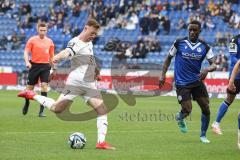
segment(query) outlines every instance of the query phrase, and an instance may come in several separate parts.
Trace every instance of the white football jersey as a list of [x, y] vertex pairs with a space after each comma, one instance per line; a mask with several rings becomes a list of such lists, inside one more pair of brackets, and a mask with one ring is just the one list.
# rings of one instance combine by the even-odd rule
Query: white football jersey
[[76, 38], [71, 39], [68, 44], [66, 48], [66, 50], [70, 53], [71, 57], [71, 72], [68, 77], [67, 82], [67, 84], [78, 85], [82, 82], [94, 82], [95, 80], [95, 72], [96, 64], [93, 52], [93, 46], [92, 42], [85, 42], [81, 41], [78, 37], [74, 37]]

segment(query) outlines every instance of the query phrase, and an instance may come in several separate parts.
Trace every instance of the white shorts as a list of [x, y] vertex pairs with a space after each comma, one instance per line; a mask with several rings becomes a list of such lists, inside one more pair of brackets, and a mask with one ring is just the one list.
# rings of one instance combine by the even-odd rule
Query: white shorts
[[78, 96], [81, 96], [84, 100], [86, 104], [88, 102], [90, 98], [97, 98], [102, 99], [101, 93], [99, 91], [96, 87], [95, 83], [87, 83], [84, 86], [82, 82], [81, 85], [75, 86], [77, 85], [66, 85], [60, 96], [58, 100], [63, 100], [65, 99], [73, 101], [74, 98]]

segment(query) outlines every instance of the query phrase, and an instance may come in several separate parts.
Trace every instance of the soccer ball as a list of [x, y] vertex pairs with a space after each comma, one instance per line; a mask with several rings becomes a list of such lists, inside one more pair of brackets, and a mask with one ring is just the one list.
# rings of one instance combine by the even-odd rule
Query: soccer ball
[[83, 133], [77, 132], [74, 133], [69, 136], [69, 138], [68, 143], [72, 149], [83, 149], [85, 147], [87, 139], [86, 141], [86, 138]]

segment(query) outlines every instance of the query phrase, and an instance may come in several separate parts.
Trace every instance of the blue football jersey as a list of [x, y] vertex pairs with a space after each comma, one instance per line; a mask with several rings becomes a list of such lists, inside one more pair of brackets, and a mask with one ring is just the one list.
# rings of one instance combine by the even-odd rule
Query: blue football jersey
[[188, 40], [188, 37], [184, 37], [186, 38], [179, 39], [175, 41], [169, 52], [170, 57], [171, 56], [175, 56], [174, 73], [174, 77], [176, 85], [180, 86], [184, 86], [189, 85], [200, 80], [200, 72], [202, 63], [205, 58], [210, 59], [214, 57], [212, 50], [212, 48], [205, 42], [201, 40], [197, 40], [199, 41], [195, 43], [190, 42], [190, 40]]
[[[236, 63], [240, 58], [240, 35], [236, 35], [238, 36], [233, 37], [229, 45], [229, 51], [231, 60], [230, 69], [230, 77], [232, 72], [232, 71], [234, 67], [234, 66]], [[237, 74], [235, 79], [240, 79], [240, 73]]]

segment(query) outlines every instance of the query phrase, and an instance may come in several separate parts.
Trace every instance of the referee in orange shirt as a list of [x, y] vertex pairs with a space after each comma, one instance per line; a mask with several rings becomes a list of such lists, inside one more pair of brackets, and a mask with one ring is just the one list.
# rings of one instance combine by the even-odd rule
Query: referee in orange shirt
[[[44, 22], [40, 22], [42, 23], [38, 23], [37, 27], [38, 35], [32, 36], [27, 42], [24, 52], [24, 58], [26, 66], [29, 70], [27, 85], [26, 89], [28, 90], [32, 90], [34, 89], [34, 85], [37, 84], [39, 79], [40, 79], [41, 83], [41, 95], [46, 96], [47, 96], [48, 82], [51, 67], [53, 64], [54, 48], [54, 44], [52, 40], [46, 36], [47, 30], [47, 24]], [[25, 115], [26, 115], [28, 111], [29, 104], [29, 100], [25, 98], [25, 103], [22, 111], [24, 116]], [[39, 117], [45, 117], [45, 115], [43, 112], [44, 108], [41, 104], [39, 113]], [[29, 54], [31, 54], [31, 59], [30, 61]]]

